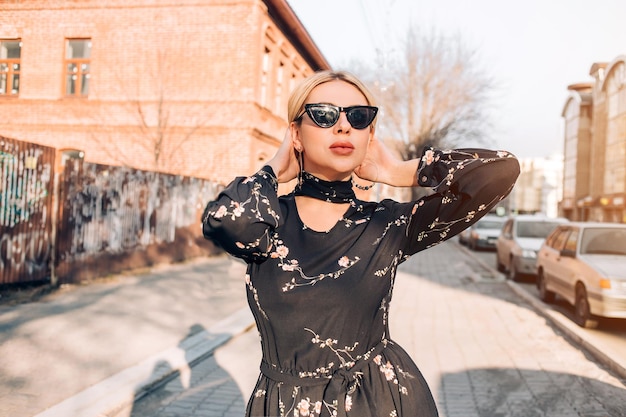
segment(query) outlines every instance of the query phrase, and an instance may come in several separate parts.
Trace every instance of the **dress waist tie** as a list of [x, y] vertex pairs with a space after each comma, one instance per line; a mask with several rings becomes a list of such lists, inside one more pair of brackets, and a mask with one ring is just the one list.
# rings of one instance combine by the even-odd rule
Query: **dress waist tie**
[[[389, 340], [384, 339], [367, 352], [348, 369], [342, 368], [333, 372], [330, 378], [321, 378], [301, 377], [282, 371], [277, 368], [270, 365], [266, 362], [262, 361], [260, 368], [263, 375], [274, 382], [281, 382], [293, 386], [316, 386], [327, 385], [324, 391], [323, 398], [324, 405], [321, 412], [320, 417], [330, 416], [342, 417], [346, 416], [345, 400], [347, 395], [354, 392], [358, 383], [357, 379], [360, 372], [367, 366], [370, 359], [376, 356], [384, 350]], [[336, 415], [328, 408], [331, 407], [336, 410]]]

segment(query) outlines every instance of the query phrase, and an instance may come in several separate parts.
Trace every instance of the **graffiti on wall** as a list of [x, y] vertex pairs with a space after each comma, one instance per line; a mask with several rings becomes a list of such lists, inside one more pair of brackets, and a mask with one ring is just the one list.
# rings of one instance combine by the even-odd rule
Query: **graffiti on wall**
[[54, 149], [0, 137], [0, 283], [14, 281], [18, 277], [26, 277], [30, 280], [37, 280], [46, 276], [49, 270], [50, 240], [51, 221], [50, 216], [54, 156]]
[[[63, 172], [55, 172], [56, 149], [0, 136], [0, 285], [50, 280], [55, 276], [62, 282], [81, 280], [81, 274], [91, 277], [103, 276], [120, 271], [125, 267], [141, 267], [166, 258], [184, 260], [188, 250], [191, 255], [208, 252], [192, 239], [198, 238], [203, 241], [199, 227], [199, 218], [205, 203], [215, 197], [223, 186], [202, 179], [88, 163], [81, 159], [66, 159]], [[59, 188], [55, 193], [55, 178]]]
[[64, 236], [59, 238], [60, 260], [75, 260], [103, 252], [120, 253], [156, 244], [174, 242], [177, 229], [192, 226], [198, 223], [199, 205], [216, 193], [215, 185], [207, 181], [193, 178], [139, 170], [123, 167], [114, 167], [88, 163], [77, 160], [68, 162], [64, 178], [62, 226]]

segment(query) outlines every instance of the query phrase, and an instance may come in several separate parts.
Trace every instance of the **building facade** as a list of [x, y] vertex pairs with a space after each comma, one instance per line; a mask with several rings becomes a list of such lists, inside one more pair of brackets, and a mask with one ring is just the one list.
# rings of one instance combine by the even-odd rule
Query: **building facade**
[[62, 149], [93, 162], [191, 176], [226, 183], [235, 176], [253, 173], [275, 152], [284, 135], [288, 94], [297, 82], [317, 70], [331, 68], [285, 0], [111, 0], [55, 1], [35, 0], [24, 2], [0, 0], [0, 135]]
[[551, 217], [557, 217], [559, 213], [559, 203], [563, 194], [562, 184], [563, 160], [562, 155], [555, 155], [544, 158], [520, 158], [520, 175], [510, 195], [507, 199], [505, 209], [512, 214], [530, 214], [541, 213]]
[[626, 56], [620, 56], [609, 63], [594, 63], [589, 71], [594, 81], [587, 84], [577, 84], [569, 87], [570, 95], [566, 101], [562, 114], [564, 121], [564, 146], [565, 162], [564, 166], [563, 199], [560, 204], [562, 214], [572, 220], [626, 223]]

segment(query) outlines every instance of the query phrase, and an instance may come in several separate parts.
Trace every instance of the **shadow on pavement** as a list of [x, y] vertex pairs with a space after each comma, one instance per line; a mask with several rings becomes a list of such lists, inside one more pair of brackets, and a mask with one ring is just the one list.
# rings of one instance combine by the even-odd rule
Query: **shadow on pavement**
[[492, 368], [486, 368], [446, 374], [441, 379], [438, 386], [440, 414], [447, 417], [465, 417], [469, 416], [486, 417], [571, 417], [588, 416], [617, 417], [626, 416], [626, 390], [600, 381], [573, 374], [522, 369]]
[[[111, 377], [134, 369], [147, 358], [175, 347], [191, 326], [199, 323], [206, 328], [211, 328], [246, 307], [245, 288], [243, 281], [245, 266], [223, 256], [199, 259], [179, 264], [156, 266], [148, 270], [119, 275], [85, 285], [67, 286], [34, 302], [12, 305], [0, 305], [0, 417], [10, 402], [12, 416], [21, 417], [32, 416], [77, 396]], [[148, 375], [153, 363], [148, 363], [146, 373], [139, 375], [140, 379]], [[227, 335], [213, 330], [212, 339]], [[180, 361], [185, 354], [180, 351]]]
[[487, 270], [484, 266], [458, 248], [458, 244], [453, 241], [446, 241], [414, 255], [398, 267], [399, 271], [411, 274], [439, 285], [464, 291], [488, 296], [500, 299], [511, 303], [518, 304], [531, 308], [531, 305], [520, 304], [520, 299], [507, 285], [505, 281], [492, 278], [485, 278], [484, 275], [489, 275], [493, 272]]
[[[511, 289], [501, 276], [491, 277], [495, 271], [486, 269], [484, 265], [460, 248], [460, 244], [455, 241], [447, 241], [414, 255], [399, 267], [399, 271], [405, 272], [447, 287], [491, 297], [533, 310], [530, 304], [521, 300], [519, 296]], [[626, 320], [602, 318], [599, 321], [599, 329], [617, 332], [623, 332], [626, 327]], [[516, 284], [539, 300], [539, 296], [535, 286], [535, 276], [523, 276]], [[574, 323], [574, 307], [557, 297], [556, 303], [549, 305], [566, 316]]]
[[[149, 381], [158, 381], [148, 393], [141, 398], [135, 401], [129, 414], [119, 414], [115, 417], [171, 417], [242, 416], [245, 411], [246, 400], [235, 380], [229, 372], [220, 366], [214, 355], [197, 357], [185, 342], [189, 338], [184, 338], [179, 344], [179, 348], [184, 349], [186, 358], [189, 368], [173, 372], [173, 366], [169, 362], [163, 361], [156, 363]], [[205, 330], [201, 325], [195, 325], [190, 329], [189, 337]]]

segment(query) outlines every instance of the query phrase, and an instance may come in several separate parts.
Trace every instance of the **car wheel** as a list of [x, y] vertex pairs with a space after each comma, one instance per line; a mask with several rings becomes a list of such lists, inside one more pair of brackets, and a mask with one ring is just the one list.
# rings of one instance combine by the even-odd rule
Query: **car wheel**
[[499, 257], [496, 252], [496, 267], [497, 271], [502, 273], [505, 272], [505, 268], [503, 264], [500, 261]]
[[538, 274], [537, 281], [537, 287], [539, 292], [539, 296], [541, 300], [547, 303], [552, 303], [555, 299], [555, 293], [547, 289], [547, 285], [546, 280], [544, 274], [541, 269]]
[[584, 286], [579, 283], [576, 288], [575, 309], [575, 321], [580, 327], [587, 328], [594, 328], [598, 326], [598, 321], [592, 317], [588, 300], [587, 294]]
[[519, 279], [519, 274], [517, 270], [515, 265], [514, 258], [511, 258], [510, 261], [507, 276], [507, 278], [513, 281], [518, 281]]

